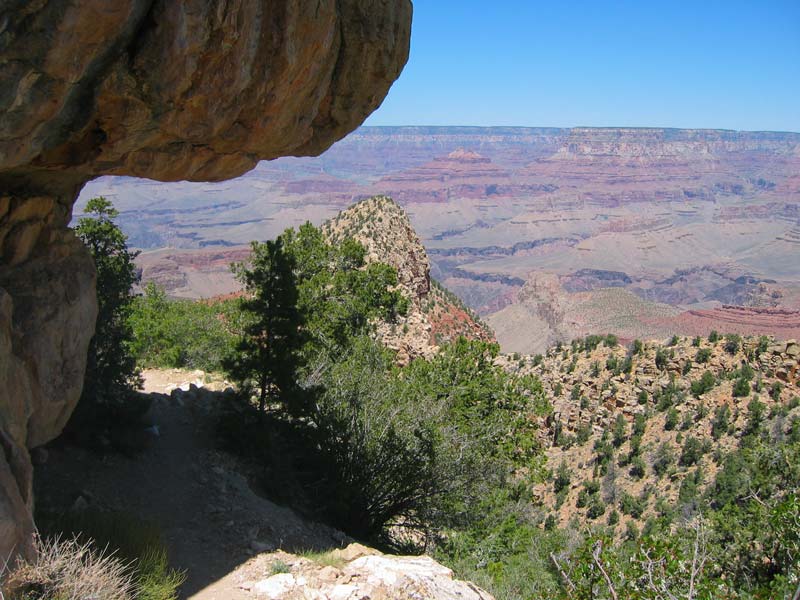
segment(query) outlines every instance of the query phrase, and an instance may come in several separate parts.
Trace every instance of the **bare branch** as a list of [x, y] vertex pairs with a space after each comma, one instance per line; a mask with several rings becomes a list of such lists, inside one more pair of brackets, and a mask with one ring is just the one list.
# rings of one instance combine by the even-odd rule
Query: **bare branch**
[[602, 550], [602, 542], [598, 542], [592, 554], [595, 563], [606, 581], [613, 600], [618, 600], [618, 596], [611, 580], [600, 559], [600, 554]]
[[575, 586], [567, 574], [563, 569], [557, 559], [555, 555], [551, 551], [550, 557], [556, 568], [561, 576], [564, 580], [568, 587], [571, 592], [575, 592]]

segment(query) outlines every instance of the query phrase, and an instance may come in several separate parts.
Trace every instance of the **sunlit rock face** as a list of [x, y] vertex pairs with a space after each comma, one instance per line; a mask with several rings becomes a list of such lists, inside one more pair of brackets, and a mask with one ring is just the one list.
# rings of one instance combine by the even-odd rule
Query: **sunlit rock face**
[[289, 155], [317, 155], [358, 126], [380, 104], [408, 58], [412, 6], [410, 0], [154, 0], [82, 1], [10, 0], [0, 11], [0, 348], [0, 556], [27, 550], [32, 526], [31, 466], [28, 450], [59, 434], [79, 397], [87, 350], [96, 313], [94, 267], [88, 253], [67, 229], [75, 197], [86, 180], [105, 174], [138, 176], [161, 180], [218, 181], [243, 174], [260, 160]]

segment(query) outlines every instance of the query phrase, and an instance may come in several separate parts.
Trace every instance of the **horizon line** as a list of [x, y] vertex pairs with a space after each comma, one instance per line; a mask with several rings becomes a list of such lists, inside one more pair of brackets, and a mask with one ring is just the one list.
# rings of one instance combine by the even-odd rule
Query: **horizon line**
[[422, 124], [384, 125], [362, 124], [356, 130], [366, 128], [382, 129], [397, 128], [450, 128], [473, 129], [551, 129], [564, 130], [579, 129], [634, 130], [711, 131], [734, 133], [790, 134], [800, 135], [800, 131], [788, 130], [756, 129], [737, 129], [714, 127], [685, 127], [663, 126], [597, 126], [589, 125], [555, 126], [509, 125], [438, 125]]

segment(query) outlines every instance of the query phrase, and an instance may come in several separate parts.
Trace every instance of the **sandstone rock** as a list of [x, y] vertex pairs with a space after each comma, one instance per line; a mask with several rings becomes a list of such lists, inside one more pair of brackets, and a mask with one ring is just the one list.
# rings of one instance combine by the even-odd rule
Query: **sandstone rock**
[[781, 342], [779, 341], [771, 344], [767, 347], [767, 352], [773, 354], [781, 354], [785, 353], [787, 346], [786, 342]]
[[470, 583], [453, 579], [452, 571], [426, 556], [388, 556], [367, 548], [369, 553], [348, 562], [340, 569], [329, 566], [321, 566], [306, 560], [295, 560], [289, 555], [282, 553], [274, 554], [285, 564], [290, 564], [291, 572], [272, 575], [248, 586], [258, 597], [271, 599], [296, 600], [304, 599], [325, 600], [360, 600], [368, 597], [377, 600], [417, 600], [422, 598], [434, 600], [493, 600], [492, 596]]
[[278, 600], [284, 597], [298, 586], [298, 582], [292, 574], [288, 573], [280, 573], [258, 582], [252, 588], [256, 593], [265, 597], [271, 600]]
[[349, 562], [361, 557], [379, 553], [375, 550], [358, 543], [353, 543], [342, 549], [333, 551], [332, 554], [337, 558], [346, 562]]
[[0, 138], [0, 164], [4, 173], [27, 185], [57, 172], [60, 185], [76, 184], [98, 174], [122, 174], [166, 180], [219, 180], [239, 175], [253, 167], [257, 160], [289, 155], [318, 154], [360, 124], [378, 106], [407, 60], [412, 3], [404, 0], [376, 5], [365, 0], [333, 0], [289, 2], [282, 0], [239, 0], [227, 3], [210, 0], [183, 2], [125, 0], [112, 5], [96, 0], [54, 4], [35, 2], [4, 9], [4, 42], [0, 57], [7, 91], [0, 102], [4, 113]]
[[76, 196], [85, 181], [102, 174], [132, 175], [160, 180], [220, 180], [243, 174], [261, 159], [320, 153], [357, 126], [380, 104], [408, 58], [412, 6], [410, 0], [376, 3], [369, 0], [191, 0], [184, 2], [153, 0], [26, 2], [15, 0], [0, 7], [2, 38], [0, 49], [0, 261], [0, 440], [0, 556], [26, 549], [31, 530], [31, 464], [26, 450], [51, 440], [61, 431], [80, 395], [87, 347], [92, 335], [96, 311], [92, 260], [80, 243], [66, 230]]

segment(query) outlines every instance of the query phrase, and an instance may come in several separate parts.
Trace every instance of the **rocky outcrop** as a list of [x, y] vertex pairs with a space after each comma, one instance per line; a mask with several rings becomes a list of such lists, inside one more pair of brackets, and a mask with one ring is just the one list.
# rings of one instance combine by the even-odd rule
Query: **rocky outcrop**
[[425, 250], [412, 227], [407, 215], [392, 199], [385, 196], [377, 196], [362, 201], [343, 211], [322, 226], [323, 232], [331, 242], [336, 243], [351, 236], [365, 247], [367, 262], [384, 262], [397, 270], [399, 288], [409, 301], [408, 315], [398, 318], [398, 323], [378, 323], [378, 335], [386, 346], [398, 352], [398, 361], [403, 364], [418, 356], [430, 357], [436, 350], [431, 340], [431, 325], [421, 308], [431, 289], [430, 264]]
[[431, 357], [436, 353], [440, 344], [455, 340], [459, 335], [476, 340], [495, 341], [491, 331], [451, 293], [438, 284], [432, 284], [428, 256], [405, 211], [390, 198], [385, 196], [376, 196], [360, 202], [343, 211], [322, 226], [323, 232], [330, 241], [336, 243], [350, 236], [365, 246], [368, 262], [383, 262], [397, 269], [399, 289], [409, 301], [409, 312], [392, 323], [381, 322], [377, 324], [377, 334], [384, 345], [397, 352], [398, 363], [405, 364], [417, 357]]
[[62, 430], [80, 395], [88, 346], [96, 318], [95, 273], [91, 257], [81, 242], [69, 231], [49, 231], [47, 245], [41, 246], [19, 265], [1, 265], [0, 270], [0, 442], [3, 452], [0, 456], [0, 553], [6, 557], [13, 549], [28, 551], [32, 529], [32, 466], [27, 451], [48, 441]]
[[424, 598], [440, 600], [493, 600], [492, 596], [471, 583], [454, 579], [452, 571], [426, 556], [388, 556], [358, 544], [352, 544], [346, 548], [320, 555], [320, 562], [283, 552], [260, 555], [240, 568], [238, 575], [241, 582], [239, 587], [257, 598], [288, 600], [325, 599], [357, 600], [363, 598], [405, 600]]
[[27, 450], [58, 435], [80, 394], [85, 355], [95, 319], [94, 272], [91, 258], [66, 228], [76, 194], [87, 180], [102, 174], [128, 175], [161, 180], [220, 180], [243, 174], [262, 159], [320, 153], [357, 126], [379, 105], [408, 58], [411, 0], [376, 3], [370, 0], [235, 0], [227, 3], [216, 0], [127, 0], [111, 3], [95, 0], [55, 2], [11, 0], [0, 9], [0, 185], [0, 440], [0, 558], [23, 549], [31, 526], [30, 462]]
[[409, 1], [375, 3], [367, 0], [332, 0], [314, 1], [258, 0], [169, 2], [165, 0], [130, 0], [113, 3], [75, 0], [57, 3], [14, 1], [4, 12], [2, 63], [4, 88], [0, 101], [4, 113], [0, 135], [0, 168], [5, 179], [29, 188], [44, 183], [77, 185], [98, 174], [123, 174], [163, 180], [220, 180], [251, 170], [258, 160], [288, 155], [318, 154], [359, 125], [379, 105], [407, 59], [411, 9]]

